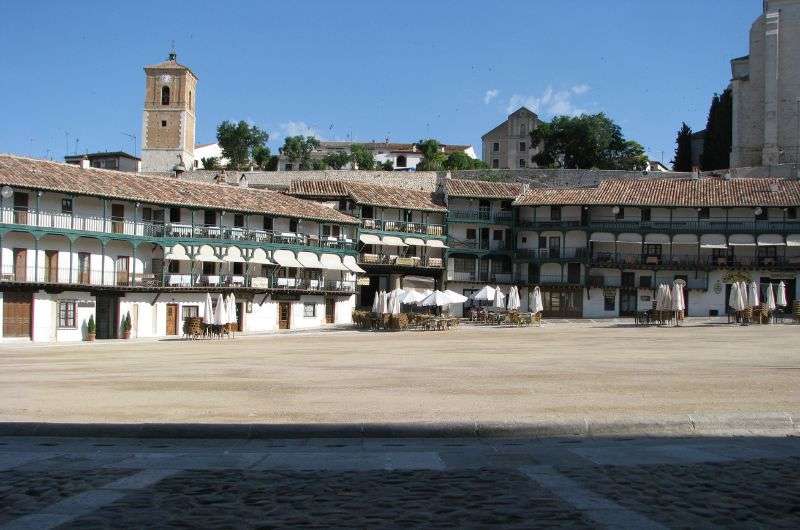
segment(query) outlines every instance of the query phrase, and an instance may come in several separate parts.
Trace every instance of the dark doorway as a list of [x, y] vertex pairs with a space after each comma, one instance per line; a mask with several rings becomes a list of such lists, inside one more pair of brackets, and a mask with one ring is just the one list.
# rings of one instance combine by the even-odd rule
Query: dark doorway
[[125, 206], [122, 204], [112, 204], [111, 209], [112, 231], [114, 233], [123, 233], [124, 229], [124, 214]]
[[97, 295], [96, 310], [96, 339], [114, 339], [118, 337], [117, 328], [119, 305], [119, 297], [113, 295], [102, 294]]
[[28, 224], [29, 201], [29, 197], [27, 193], [21, 192], [14, 192], [13, 196], [14, 212], [14, 222], [17, 224]]
[[236, 315], [236, 325], [235, 329], [238, 333], [243, 331], [243, 303], [238, 301], [235, 305]]
[[23, 282], [27, 281], [27, 249], [19, 248], [15, 248], [13, 251], [14, 277], [14, 281], [19, 282]]
[[169, 336], [173, 336], [178, 334], [178, 304], [167, 304], [166, 309], [166, 334]]
[[638, 294], [636, 290], [626, 289], [620, 289], [620, 316], [624, 317], [633, 316], [637, 309], [637, 300]]
[[330, 297], [325, 297], [325, 322], [328, 324], [335, 324], [335, 300]]
[[3, 337], [31, 337], [32, 321], [32, 293], [28, 292], [8, 291], [3, 292]]
[[279, 329], [290, 329], [291, 303], [287, 302], [279, 302], [279, 308], [278, 317]]
[[567, 266], [567, 279], [568, 283], [573, 284], [581, 284], [581, 264], [577, 263], [568, 263]]

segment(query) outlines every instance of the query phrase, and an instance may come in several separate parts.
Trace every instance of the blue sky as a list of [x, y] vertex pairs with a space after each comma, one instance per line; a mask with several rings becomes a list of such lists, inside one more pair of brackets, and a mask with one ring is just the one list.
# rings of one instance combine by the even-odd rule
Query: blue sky
[[69, 151], [100, 150], [132, 150], [132, 141], [122, 133], [140, 135], [144, 82], [142, 66], [164, 60], [174, 39], [180, 62], [190, 66], [199, 78], [197, 93], [197, 142], [215, 141], [215, 126], [224, 119], [245, 119], [271, 132], [273, 150], [286, 134], [311, 133], [325, 139], [413, 141], [433, 136], [447, 143], [470, 143], [480, 150], [480, 136], [502, 121], [508, 110], [524, 102], [547, 120], [555, 113], [605, 112], [619, 123], [627, 137], [640, 141], [654, 158], [672, 159], [675, 133], [684, 119], [696, 130], [703, 128], [711, 95], [724, 89], [730, 77], [729, 59], [746, 54], [749, 25], [761, 10], [761, 0], [637, 0], [479, 1], [384, 0], [276, 2], [149, 2], [48, 2], [3, 0], [0, 6], [0, 97], [4, 125], [0, 130], [0, 151], [61, 159], [69, 132]]

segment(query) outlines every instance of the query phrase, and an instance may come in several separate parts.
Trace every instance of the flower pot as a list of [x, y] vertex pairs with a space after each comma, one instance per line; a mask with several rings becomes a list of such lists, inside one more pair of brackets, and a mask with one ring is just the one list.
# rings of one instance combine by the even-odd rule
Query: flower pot
[[96, 335], [96, 333], [87, 333], [86, 341], [91, 342], [95, 341]]
[[122, 332], [122, 338], [127, 340], [128, 339], [130, 338], [130, 330], [127, 330]]

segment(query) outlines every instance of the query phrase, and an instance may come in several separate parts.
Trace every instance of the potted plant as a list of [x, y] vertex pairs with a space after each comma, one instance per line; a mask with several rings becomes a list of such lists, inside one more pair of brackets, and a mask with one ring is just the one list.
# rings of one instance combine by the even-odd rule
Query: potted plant
[[130, 312], [127, 312], [122, 322], [121, 328], [122, 330], [122, 339], [129, 339], [132, 325], [131, 326], [131, 321]]
[[90, 315], [87, 325], [87, 335], [86, 340], [91, 342], [95, 341], [96, 335], [96, 325], [95, 320], [93, 315]]

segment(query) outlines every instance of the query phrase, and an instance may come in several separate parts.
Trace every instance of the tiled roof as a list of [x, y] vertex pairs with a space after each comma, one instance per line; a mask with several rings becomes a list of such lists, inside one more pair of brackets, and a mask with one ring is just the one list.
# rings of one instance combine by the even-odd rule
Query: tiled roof
[[716, 207], [750, 207], [763, 206], [786, 207], [800, 205], [800, 181], [792, 179], [770, 178], [736, 178], [728, 180], [718, 177], [706, 177], [699, 179], [685, 179], [609, 180], [603, 181], [597, 188], [558, 189], [533, 188], [514, 202], [518, 206], [555, 204], [564, 205], [576, 204], [589, 205]]
[[[394, 152], [419, 152], [414, 149], [414, 143], [359, 142], [323, 141], [320, 146], [321, 150], [330, 149], [349, 149], [351, 145], [356, 144], [364, 145], [368, 150], [382, 150]], [[471, 145], [448, 144], [440, 144], [446, 153], [463, 152], [472, 147]]]
[[73, 165], [0, 154], [0, 185], [94, 196], [164, 205], [216, 209], [353, 224], [358, 223], [354, 218], [320, 204], [276, 192], [209, 183], [91, 168], [86, 169]]
[[446, 211], [441, 195], [425, 191], [367, 184], [361, 183], [349, 182], [345, 184], [349, 195], [356, 203], [382, 207], [441, 212]]
[[345, 182], [341, 181], [327, 180], [293, 180], [290, 184], [288, 194], [297, 196], [320, 197], [347, 197], [348, 193]]
[[492, 182], [475, 180], [453, 179], [447, 179], [447, 192], [448, 196], [453, 197], [487, 198], [500, 199], [514, 199], [523, 191], [523, 185], [515, 183]]

